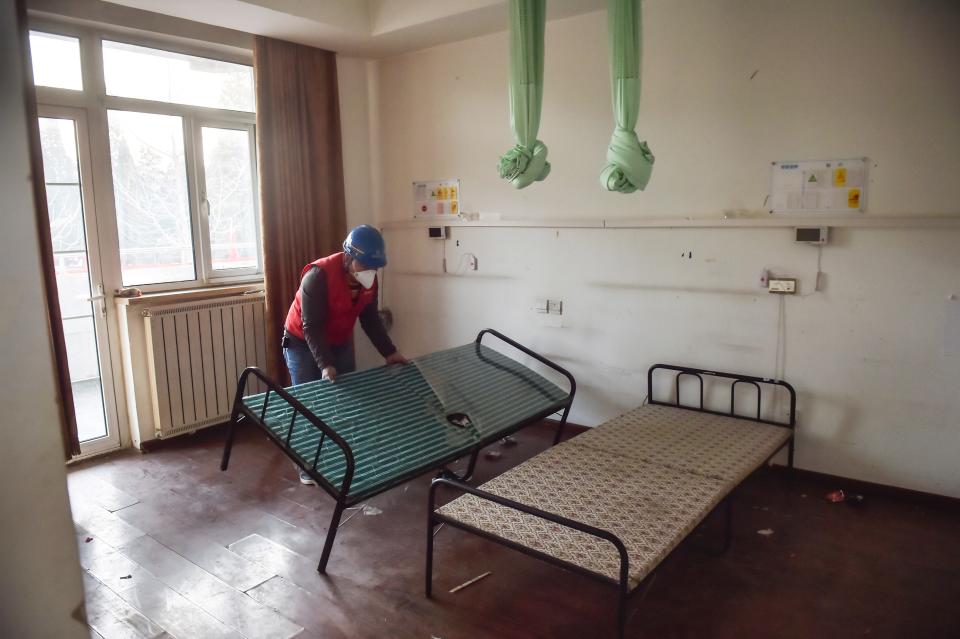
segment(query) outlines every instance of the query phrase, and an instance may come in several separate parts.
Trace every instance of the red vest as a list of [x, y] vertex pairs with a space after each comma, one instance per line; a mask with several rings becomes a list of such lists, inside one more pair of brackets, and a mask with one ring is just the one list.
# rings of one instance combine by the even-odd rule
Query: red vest
[[[361, 289], [356, 300], [352, 299], [349, 276], [344, 266], [344, 253], [340, 252], [317, 260], [305, 266], [301, 273], [301, 279], [315, 265], [324, 271], [327, 288], [327, 318], [323, 331], [328, 344], [335, 346], [345, 344], [351, 339], [355, 323], [362, 310], [377, 299], [377, 282], [369, 289]], [[301, 290], [298, 288], [285, 322], [285, 330], [292, 335], [304, 340], [301, 304]]]

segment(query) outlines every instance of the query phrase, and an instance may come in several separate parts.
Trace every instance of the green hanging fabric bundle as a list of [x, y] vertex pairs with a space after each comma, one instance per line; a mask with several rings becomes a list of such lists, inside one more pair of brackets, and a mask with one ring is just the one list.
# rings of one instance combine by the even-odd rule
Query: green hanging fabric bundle
[[546, 160], [547, 148], [537, 137], [540, 121], [543, 91], [545, 0], [510, 0], [510, 84], [509, 88], [511, 125], [517, 144], [501, 157], [499, 164], [500, 177], [509, 181], [519, 189], [546, 178], [550, 171], [550, 165]]
[[634, 130], [639, 112], [641, 79], [640, 75], [641, 15], [640, 0], [608, 0], [608, 26], [610, 41], [611, 69], [614, 117], [616, 126], [608, 148], [607, 157], [608, 164], [602, 171], [601, 182], [607, 190], [631, 194], [638, 189], [643, 190], [649, 181], [654, 161], [654, 157], [646, 142], [641, 142]]

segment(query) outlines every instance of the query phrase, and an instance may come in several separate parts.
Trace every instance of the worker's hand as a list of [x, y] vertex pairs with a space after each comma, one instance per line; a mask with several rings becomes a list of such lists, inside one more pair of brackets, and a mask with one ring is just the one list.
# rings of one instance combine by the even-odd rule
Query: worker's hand
[[322, 379], [332, 381], [330, 382], [335, 382], [337, 375], [337, 369], [333, 366], [325, 366], [322, 371]]
[[386, 365], [403, 364], [409, 363], [408, 361], [398, 350], [385, 358]]

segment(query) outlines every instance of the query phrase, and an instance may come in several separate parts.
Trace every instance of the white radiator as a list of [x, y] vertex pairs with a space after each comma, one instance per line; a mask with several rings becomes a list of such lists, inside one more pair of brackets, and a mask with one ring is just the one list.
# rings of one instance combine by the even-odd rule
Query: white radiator
[[[207, 301], [153, 307], [142, 311], [145, 323], [149, 379], [157, 438], [169, 437], [228, 421], [239, 375], [248, 366], [266, 367], [264, 298], [262, 293]], [[262, 392], [260, 381], [251, 378], [245, 393]]]

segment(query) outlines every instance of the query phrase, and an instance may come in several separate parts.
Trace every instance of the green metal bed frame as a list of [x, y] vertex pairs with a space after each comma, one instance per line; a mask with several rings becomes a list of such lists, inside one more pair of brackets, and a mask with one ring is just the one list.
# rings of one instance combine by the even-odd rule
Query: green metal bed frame
[[[239, 378], [220, 469], [227, 470], [237, 426], [251, 421], [336, 501], [317, 571], [325, 572], [343, 510], [430, 471], [441, 470], [438, 475], [466, 482], [472, 475], [480, 450], [528, 425], [562, 411], [554, 441], [560, 440], [576, 390], [575, 378], [564, 368], [493, 329], [485, 329], [469, 344], [417, 358], [407, 365], [378, 368], [340, 376], [335, 384], [324, 380], [283, 388], [255, 366], [245, 369]], [[529, 367], [481, 343], [487, 334], [564, 376], [570, 387], [566, 392]], [[243, 396], [250, 376], [260, 379], [267, 389], [265, 393]], [[469, 466], [461, 477], [446, 467], [469, 454]]]

